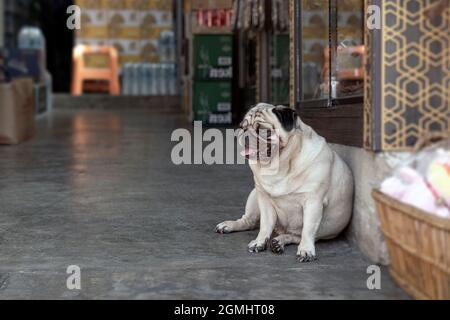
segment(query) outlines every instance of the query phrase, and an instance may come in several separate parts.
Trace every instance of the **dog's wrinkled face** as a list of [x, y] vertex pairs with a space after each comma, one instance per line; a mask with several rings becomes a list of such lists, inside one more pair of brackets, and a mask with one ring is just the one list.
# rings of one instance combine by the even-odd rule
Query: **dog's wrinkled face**
[[265, 162], [269, 161], [286, 146], [290, 136], [294, 131], [297, 125], [298, 116], [295, 111], [287, 107], [281, 106], [275, 106], [267, 104], [259, 104], [248, 112], [241, 124], [241, 132], [239, 140], [240, 144], [245, 148], [242, 153], [247, 159]]

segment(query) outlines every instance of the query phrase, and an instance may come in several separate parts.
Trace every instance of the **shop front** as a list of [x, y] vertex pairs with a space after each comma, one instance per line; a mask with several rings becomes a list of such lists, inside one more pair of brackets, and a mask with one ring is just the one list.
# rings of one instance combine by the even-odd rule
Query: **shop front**
[[291, 29], [291, 106], [298, 110], [303, 120], [325, 137], [352, 168], [356, 183], [354, 215], [348, 234], [373, 261], [387, 263], [387, 254], [371, 194], [373, 188], [377, 187], [386, 174], [412, 151], [420, 138], [430, 133], [450, 134], [450, 67], [449, 63], [450, 19], [447, 6], [443, 6], [446, 11], [436, 10], [438, 2], [388, 0], [384, 1], [350, 0], [343, 1], [329, 0], [317, 1], [290, 1]]

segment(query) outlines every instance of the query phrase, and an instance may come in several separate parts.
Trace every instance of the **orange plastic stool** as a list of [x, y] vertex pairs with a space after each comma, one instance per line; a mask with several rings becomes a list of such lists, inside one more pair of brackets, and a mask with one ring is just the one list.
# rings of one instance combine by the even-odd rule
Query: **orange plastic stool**
[[[85, 81], [103, 81], [108, 82], [108, 92], [112, 95], [120, 95], [118, 51], [113, 47], [106, 46], [96, 47], [84, 45], [77, 45], [73, 51], [73, 66], [72, 89], [71, 88], [72, 95], [77, 96], [82, 95]], [[86, 66], [85, 61], [86, 55], [97, 55], [97, 54], [106, 56], [109, 60], [109, 68], [90, 68]]]

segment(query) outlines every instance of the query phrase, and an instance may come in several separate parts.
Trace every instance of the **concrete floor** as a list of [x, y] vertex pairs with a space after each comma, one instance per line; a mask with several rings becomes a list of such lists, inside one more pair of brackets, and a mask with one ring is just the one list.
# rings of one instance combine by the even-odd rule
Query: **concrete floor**
[[[319, 261], [309, 264], [298, 264], [295, 257], [296, 248], [291, 246], [282, 257], [270, 253], [254, 254], [247, 253], [247, 244], [256, 237], [256, 232], [244, 233], [223, 236], [213, 233], [216, 223], [242, 215], [246, 198], [252, 187], [251, 172], [246, 166], [174, 166], [170, 159], [171, 148], [170, 135], [173, 129], [188, 126], [183, 117], [170, 112], [132, 111], [60, 111], [38, 121], [38, 135], [31, 141], [18, 146], [0, 148], [0, 299], [227, 299], [400, 299], [408, 297], [391, 282], [386, 269], [382, 273], [382, 291], [369, 291], [366, 286], [368, 261], [344, 240], [320, 243], [318, 249]], [[82, 291], [69, 291], [66, 286], [66, 270], [69, 265], [81, 266]]]

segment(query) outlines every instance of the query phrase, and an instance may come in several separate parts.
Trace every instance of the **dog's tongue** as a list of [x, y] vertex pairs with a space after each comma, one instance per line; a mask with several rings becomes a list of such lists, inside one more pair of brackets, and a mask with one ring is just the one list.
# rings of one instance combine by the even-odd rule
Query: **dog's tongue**
[[257, 153], [257, 150], [250, 148], [244, 148], [246, 149], [242, 151], [241, 154], [244, 157], [251, 156]]

